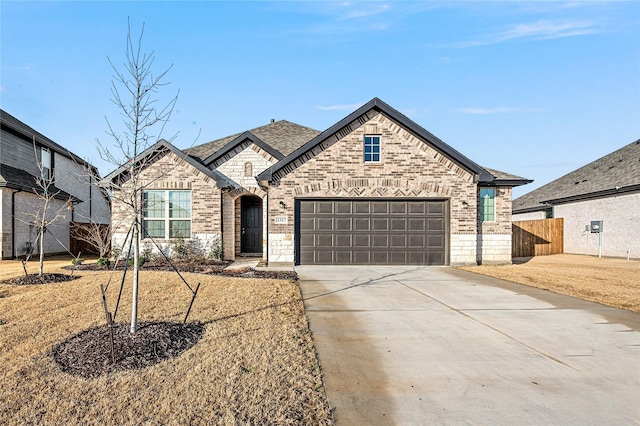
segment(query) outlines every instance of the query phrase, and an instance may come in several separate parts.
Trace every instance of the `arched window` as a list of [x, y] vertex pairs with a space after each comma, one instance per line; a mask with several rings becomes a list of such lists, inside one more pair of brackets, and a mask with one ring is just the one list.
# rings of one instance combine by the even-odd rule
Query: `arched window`
[[252, 163], [250, 162], [246, 162], [244, 165], [244, 176], [247, 177], [253, 177], [253, 170]]

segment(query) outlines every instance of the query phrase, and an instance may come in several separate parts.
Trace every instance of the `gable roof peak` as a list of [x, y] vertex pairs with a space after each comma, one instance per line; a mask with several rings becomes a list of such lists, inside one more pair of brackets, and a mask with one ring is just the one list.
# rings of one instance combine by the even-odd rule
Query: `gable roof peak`
[[[263, 182], [278, 179], [279, 175], [288, 173], [289, 165], [341, 131], [355, 121], [366, 115], [372, 110], [383, 114], [399, 124], [420, 139], [424, 141], [474, 175], [476, 180], [481, 183], [492, 183], [496, 180], [489, 172], [450, 146], [394, 108], [377, 97], [375, 97], [344, 118], [297, 149], [276, 164], [259, 175], [258, 179]], [[517, 184], [528, 183], [523, 181]]]
[[192, 157], [181, 151], [168, 141], [164, 139], [160, 139], [155, 143], [147, 148], [134, 159], [129, 159], [126, 163], [107, 175], [101, 182], [102, 186], [107, 186], [119, 176], [128, 171], [134, 161], [138, 162], [146, 158], [168, 152], [172, 153], [185, 161], [193, 167], [208, 176], [214, 180], [219, 188], [234, 187], [233, 183], [217, 171], [209, 169]]

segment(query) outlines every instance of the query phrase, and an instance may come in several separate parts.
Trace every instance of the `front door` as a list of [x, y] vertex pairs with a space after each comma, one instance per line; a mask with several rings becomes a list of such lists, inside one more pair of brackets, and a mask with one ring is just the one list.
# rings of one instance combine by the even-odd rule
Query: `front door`
[[241, 253], [246, 254], [262, 254], [263, 243], [262, 232], [262, 224], [263, 220], [262, 209], [262, 199], [258, 197], [253, 197], [245, 196], [241, 198]]

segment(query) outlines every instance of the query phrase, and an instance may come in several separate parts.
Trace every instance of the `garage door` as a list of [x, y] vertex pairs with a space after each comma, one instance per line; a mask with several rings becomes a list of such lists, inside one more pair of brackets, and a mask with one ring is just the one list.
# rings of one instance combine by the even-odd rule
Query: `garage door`
[[447, 262], [447, 200], [338, 200], [317, 199], [313, 200], [296, 200], [296, 224], [297, 264], [398, 264], [443, 265]]

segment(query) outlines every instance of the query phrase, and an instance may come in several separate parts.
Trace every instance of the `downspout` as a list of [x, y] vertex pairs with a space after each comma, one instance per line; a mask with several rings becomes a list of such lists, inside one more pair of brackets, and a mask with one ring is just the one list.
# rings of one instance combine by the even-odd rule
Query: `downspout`
[[15, 219], [15, 194], [20, 193], [18, 192], [23, 192], [20, 188], [19, 190], [12, 192], [11, 216], [12, 238], [12, 253], [14, 260], [17, 256], [16, 248], [16, 244]]
[[224, 188], [221, 188], [220, 191], [220, 243], [222, 250], [222, 255], [224, 258], [224, 203]]
[[92, 194], [92, 188], [93, 186], [92, 181], [93, 179], [91, 175], [89, 177], [89, 215], [90, 221], [93, 221], [92, 208], [92, 204], [93, 199]]

